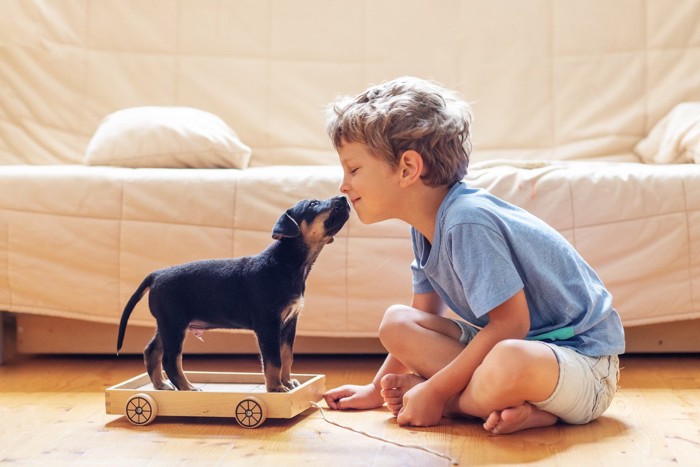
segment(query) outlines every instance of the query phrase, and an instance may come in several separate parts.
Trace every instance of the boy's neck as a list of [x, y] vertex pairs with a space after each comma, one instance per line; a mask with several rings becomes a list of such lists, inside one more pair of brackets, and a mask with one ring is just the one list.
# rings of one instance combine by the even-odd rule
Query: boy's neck
[[432, 244], [434, 234], [437, 215], [438, 211], [450, 188], [449, 186], [430, 187], [421, 183], [412, 190], [408, 194], [404, 212], [400, 219], [408, 223], [419, 232]]

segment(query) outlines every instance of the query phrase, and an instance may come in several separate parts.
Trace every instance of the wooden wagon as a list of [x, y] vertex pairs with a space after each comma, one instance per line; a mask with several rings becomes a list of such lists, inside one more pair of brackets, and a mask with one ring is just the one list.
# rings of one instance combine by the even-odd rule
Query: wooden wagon
[[311, 407], [311, 403], [320, 400], [325, 390], [325, 375], [292, 374], [301, 384], [289, 392], [271, 393], [266, 391], [263, 374], [256, 373], [213, 372], [186, 372], [188, 379], [202, 391], [175, 391], [154, 389], [147, 373], [142, 374], [107, 389], [105, 393], [106, 413], [117, 415], [125, 415], [133, 425], [148, 425], [158, 416], [227, 417], [233, 417], [243, 428], [257, 428], [268, 418], [291, 418]]

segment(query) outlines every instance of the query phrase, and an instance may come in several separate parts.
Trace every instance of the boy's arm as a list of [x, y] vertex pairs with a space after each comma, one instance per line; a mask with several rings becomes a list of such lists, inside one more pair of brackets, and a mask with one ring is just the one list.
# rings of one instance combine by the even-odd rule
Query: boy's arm
[[431, 292], [419, 294], [414, 293], [411, 304], [412, 307], [422, 311], [438, 315], [442, 315], [445, 310], [445, 304], [436, 292]]
[[521, 290], [511, 298], [488, 313], [489, 323], [476, 335], [465, 349], [449, 364], [424, 383], [407, 392], [404, 397], [404, 406], [397, 418], [397, 422], [402, 425], [429, 426], [439, 423], [445, 404], [453, 397], [465, 389], [476, 369], [495, 345], [504, 339], [522, 339], [526, 337], [530, 326], [529, 311], [523, 290]]
[[[363, 386], [353, 385], [344, 385], [325, 392], [324, 397], [329, 407], [333, 409], [366, 409], [375, 408], [383, 405], [384, 401], [380, 393], [381, 389], [380, 382], [384, 375], [392, 373], [397, 374], [407, 373], [410, 371], [398, 360], [389, 353], [371, 383]], [[414, 294], [411, 302], [411, 306], [426, 312], [440, 314], [444, 311], [445, 305], [435, 292], [420, 294]]]

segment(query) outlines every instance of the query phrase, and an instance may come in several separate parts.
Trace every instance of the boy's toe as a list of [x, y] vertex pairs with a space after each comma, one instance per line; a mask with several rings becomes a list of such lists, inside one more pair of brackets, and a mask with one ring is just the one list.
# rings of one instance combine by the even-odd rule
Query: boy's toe
[[381, 377], [380, 384], [383, 390], [391, 389], [396, 388], [400, 386], [400, 375], [394, 374], [388, 374]]
[[500, 411], [494, 411], [488, 416], [483, 425], [484, 429], [490, 432], [494, 432], [494, 429], [497, 427], [501, 420], [501, 415]]

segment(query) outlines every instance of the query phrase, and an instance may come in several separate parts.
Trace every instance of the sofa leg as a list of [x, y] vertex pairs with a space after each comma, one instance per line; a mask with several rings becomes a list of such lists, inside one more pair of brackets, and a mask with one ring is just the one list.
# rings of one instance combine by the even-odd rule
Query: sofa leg
[[12, 313], [0, 310], [0, 365], [2, 365], [6, 362], [6, 358], [10, 358], [12, 351], [6, 347], [13, 345], [14, 341], [10, 332], [11, 328], [14, 324], [14, 317]]
[[1, 311], [0, 312], [0, 364], [1, 366], [4, 362], [4, 324], [5, 312]]
[[16, 354], [16, 332], [15, 330], [17, 326], [15, 313], [6, 311], [0, 310], [0, 365], [2, 365], [13, 359]]

